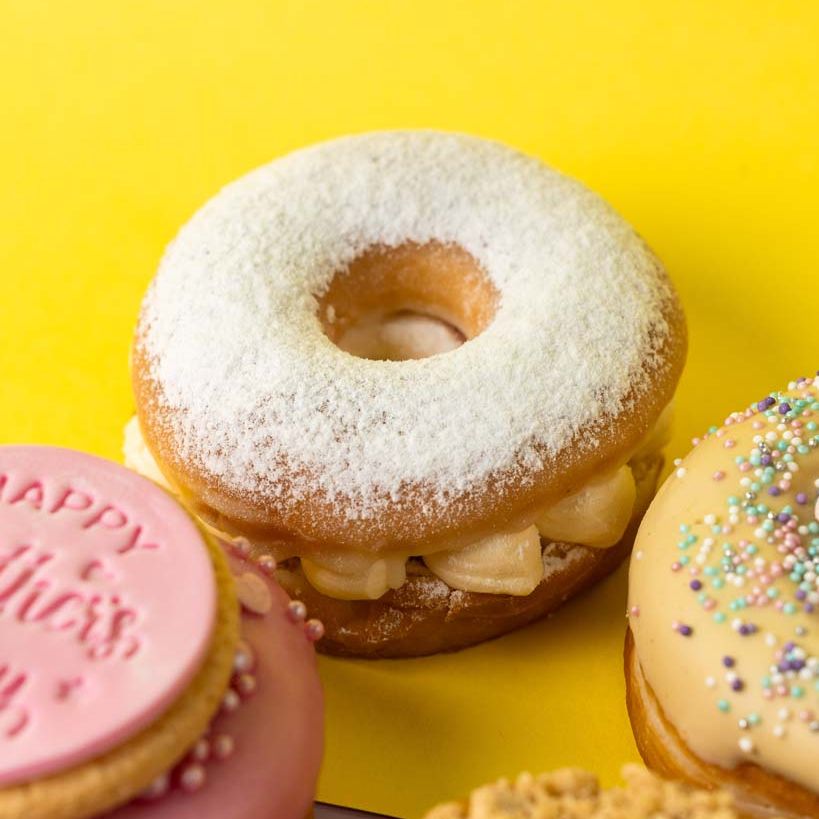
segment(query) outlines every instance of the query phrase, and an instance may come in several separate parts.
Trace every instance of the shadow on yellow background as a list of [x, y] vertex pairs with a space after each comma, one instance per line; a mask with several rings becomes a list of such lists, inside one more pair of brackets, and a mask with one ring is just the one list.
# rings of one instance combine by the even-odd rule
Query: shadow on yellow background
[[[790, 377], [819, 368], [819, 141], [819, 6], [805, 2], [465, 2], [418, 0], [411, 2], [249, 2], [0, 0], [0, 441], [52, 442], [118, 457], [122, 426], [132, 411], [127, 369], [128, 345], [140, 298], [166, 242], [197, 205], [231, 178], [294, 147], [339, 134], [381, 128], [422, 126], [467, 131], [509, 142], [584, 180], [611, 200], [638, 228], [667, 264], [683, 296], [690, 320], [691, 353], [681, 388], [672, 457], [683, 453], [691, 436]], [[625, 575], [623, 571], [546, 623], [462, 654], [415, 661], [368, 664], [327, 660], [321, 664], [328, 695], [328, 752], [321, 788], [322, 798], [409, 817], [490, 777], [572, 763], [595, 768], [611, 783], [622, 762], [636, 758], [623, 703], [621, 667]]]

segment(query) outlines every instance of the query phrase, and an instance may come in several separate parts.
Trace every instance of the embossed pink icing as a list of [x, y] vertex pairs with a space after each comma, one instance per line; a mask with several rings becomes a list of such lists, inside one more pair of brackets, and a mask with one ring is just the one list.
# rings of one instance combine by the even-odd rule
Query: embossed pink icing
[[152, 483], [114, 463], [71, 450], [31, 446], [0, 447], [0, 786], [19, 783], [72, 767], [116, 747], [153, 722], [180, 695], [200, 667], [208, 648], [216, 612], [216, 591], [212, 567], [200, 533], [179, 505]]

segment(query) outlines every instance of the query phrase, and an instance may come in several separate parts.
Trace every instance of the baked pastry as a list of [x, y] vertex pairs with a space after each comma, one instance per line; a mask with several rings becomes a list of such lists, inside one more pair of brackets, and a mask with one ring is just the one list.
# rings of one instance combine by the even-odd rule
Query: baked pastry
[[712, 428], [681, 463], [658, 494], [640, 529], [631, 565], [626, 666], [629, 711], [637, 743], [648, 765], [664, 774], [730, 790], [747, 816], [819, 817], [819, 773], [815, 763], [819, 749], [819, 630], [817, 626], [819, 525], [819, 378], [793, 381], [784, 392], [774, 392], [742, 412], [731, 414], [722, 426]]
[[305, 624], [302, 604], [292, 604], [271, 578], [239, 556], [227, 557], [168, 494], [121, 466], [62, 448], [0, 446], [0, 815], [5, 819], [83, 819], [90, 817], [173, 819], [303, 819], [311, 808], [322, 750], [322, 700], [312, 644], [322, 631], [316, 623]]
[[291, 154], [233, 183], [198, 212], [169, 247], [143, 304], [133, 347], [133, 380], [138, 418], [125, 441], [127, 463], [168, 482], [192, 511], [226, 538], [248, 540], [253, 551], [279, 560], [278, 579], [291, 594], [305, 600], [327, 628], [324, 651], [365, 656], [406, 656], [462, 647], [530, 622], [617, 565], [629, 549], [629, 525], [642, 514], [641, 501], [652, 494], [668, 428], [670, 402], [683, 364], [686, 340], [682, 309], [662, 266], [632, 229], [598, 196], [533, 159], [479, 138], [430, 132], [392, 132], [340, 139]]
[[569, 768], [538, 776], [523, 773], [513, 782], [505, 779], [475, 790], [466, 802], [455, 802], [441, 805], [429, 812], [424, 819], [740, 819], [727, 792], [709, 792], [662, 780], [638, 765], [630, 765], [623, 768], [624, 787], [602, 789], [596, 776], [582, 770]]

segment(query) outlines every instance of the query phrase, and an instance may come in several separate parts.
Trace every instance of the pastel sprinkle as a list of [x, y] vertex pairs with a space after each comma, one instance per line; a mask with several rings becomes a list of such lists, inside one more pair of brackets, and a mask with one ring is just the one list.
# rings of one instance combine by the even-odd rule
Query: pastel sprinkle
[[[689, 605], [708, 613], [716, 625], [730, 622], [731, 630], [720, 630], [726, 649], [716, 656], [723, 670], [704, 668], [706, 688], [722, 686], [726, 695], [715, 701], [718, 711], [728, 714], [736, 703], [756, 701], [745, 699], [757, 691], [758, 701], [811, 705], [819, 691], [819, 659], [804, 641], [813, 629], [804, 617], [819, 612], [819, 477], [806, 482], [804, 459], [819, 451], [819, 375], [790, 383], [787, 393], [773, 392], [741, 412], [730, 414], [722, 427], [712, 426], [703, 438], [718, 438], [725, 453], [725, 464], [711, 473], [711, 479], [729, 490], [720, 498], [722, 487], [709, 489], [716, 500], [708, 515], [679, 523], [672, 572], [682, 577], [692, 593]], [[756, 744], [751, 733], [763, 727], [762, 711], [746, 711], [736, 723], [744, 733], [737, 741], [744, 754], [756, 753]], [[738, 636], [768, 659], [766, 673], [760, 677], [740, 674], [749, 669], [736, 642]], [[763, 728], [781, 740], [787, 739], [788, 709], [778, 709], [779, 722]], [[799, 719], [819, 739], [819, 717], [811, 707], [799, 710]], [[671, 628], [697, 645], [699, 635], [689, 622], [674, 621]], [[687, 467], [677, 460], [674, 471], [679, 479], [687, 475]], [[780, 618], [781, 628], [771, 626], [771, 617]]]

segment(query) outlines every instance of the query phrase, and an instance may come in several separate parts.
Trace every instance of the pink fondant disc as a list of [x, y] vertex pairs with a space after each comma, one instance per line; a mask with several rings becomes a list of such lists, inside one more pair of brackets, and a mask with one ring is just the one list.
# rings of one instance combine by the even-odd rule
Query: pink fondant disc
[[211, 562], [198, 529], [176, 502], [154, 484], [115, 464], [83, 453], [48, 447], [0, 446], [0, 786], [21, 783], [76, 766], [123, 743], [156, 720], [182, 693], [204, 661], [215, 621], [217, 595]]

